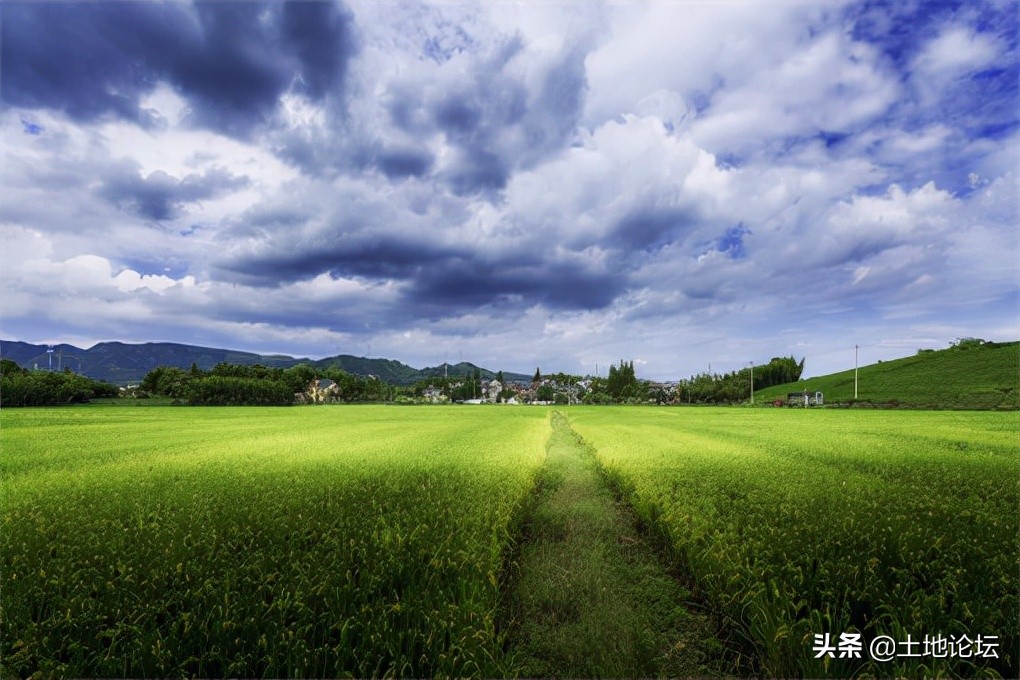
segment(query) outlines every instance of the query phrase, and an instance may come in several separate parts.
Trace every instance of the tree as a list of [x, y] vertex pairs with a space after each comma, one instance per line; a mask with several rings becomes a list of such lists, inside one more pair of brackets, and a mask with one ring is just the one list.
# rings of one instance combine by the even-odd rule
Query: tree
[[12, 360], [8, 359], [0, 360], [0, 375], [14, 375], [27, 373], [27, 370], [22, 368], [21, 366]]
[[188, 385], [193, 378], [191, 374], [179, 368], [164, 366], [160, 366], [150, 370], [138, 387], [141, 391], [149, 394], [167, 396], [175, 398], [182, 398], [186, 396], [186, 390]]
[[505, 384], [504, 375], [502, 371], [503, 370], [499, 370], [496, 375], [496, 379], [501, 385]]
[[541, 372], [540, 371], [537, 367], [533, 378], [532, 381], [533, 384], [536, 384], [540, 382], [542, 378]]
[[283, 370], [281, 378], [287, 385], [292, 394], [297, 393], [304, 392], [311, 381], [315, 379], [316, 375], [316, 371], [314, 367], [306, 363], [302, 363]]
[[635, 372], [633, 362], [627, 362], [621, 361], [618, 367], [611, 364], [606, 383], [606, 390], [611, 397], [616, 400], [627, 398], [633, 398], [638, 396], [638, 383]]
[[113, 385], [96, 381], [68, 371], [26, 371], [13, 362], [5, 361], [0, 366], [0, 399], [3, 407], [22, 406], [48, 406], [84, 403], [95, 397], [112, 397], [119, 395], [119, 388]]
[[253, 405], [258, 406], [281, 405], [289, 405], [293, 403], [293, 394], [284, 382], [270, 379], [215, 375], [211, 375], [191, 381], [187, 393], [190, 405]]

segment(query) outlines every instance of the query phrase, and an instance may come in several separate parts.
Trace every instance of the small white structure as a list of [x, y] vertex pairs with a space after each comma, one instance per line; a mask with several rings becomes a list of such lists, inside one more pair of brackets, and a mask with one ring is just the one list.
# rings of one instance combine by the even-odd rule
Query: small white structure
[[812, 406], [820, 406], [824, 404], [824, 399], [822, 391], [817, 391], [812, 394], [806, 389], [801, 392], [792, 392], [787, 395], [787, 406], [801, 406], [805, 407]]

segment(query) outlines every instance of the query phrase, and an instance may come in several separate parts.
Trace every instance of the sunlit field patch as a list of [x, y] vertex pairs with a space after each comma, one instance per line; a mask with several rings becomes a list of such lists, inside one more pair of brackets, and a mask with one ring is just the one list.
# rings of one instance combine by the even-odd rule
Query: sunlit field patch
[[[579, 408], [567, 410], [572, 427], [593, 445], [600, 460], [646, 521], [663, 532], [707, 598], [727, 616], [746, 649], [754, 650], [761, 672], [769, 676], [845, 676], [855, 673], [926, 675], [993, 673], [1017, 675], [1018, 563], [1020, 556], [1020, 457], [1016, 413], [876, 412], [723, 409]], [[997, 637], [994, 656], [921, 655], [924, 636]], [[840, 659], [838, 653], [818, 655], [815, 636], [829, 635], [833, 645], [841, 633], [862, 633], [864, 659]], [[901, 649], [920, 653], [880, 662], [867, 660], [866, 644], [878, 635], [919, 644]]]
[[543, 455], [549, 417], [545, 409], [408, 409], [381, 406], [286, 409], [233, 408], [213, 409], [151, 408], [19, 410], [0, 413], [3, 445], [2, 569], [3, 675], [134, 676], [172, 675], [227, 676], [499, 675], [500, 636], [495, 627], [501, 558]]

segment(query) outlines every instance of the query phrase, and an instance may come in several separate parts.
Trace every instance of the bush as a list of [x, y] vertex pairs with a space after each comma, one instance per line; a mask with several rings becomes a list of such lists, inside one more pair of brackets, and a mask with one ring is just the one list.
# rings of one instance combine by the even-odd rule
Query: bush
[[97, 381], [68, 371], [58, 372], [38, 371], [30, 372], [5, 360], [0, 381], [0, 406], [7, 407], [46, 406], [86, 403], [92, 398], [118, 396], [120, 390], [117, 386]]
[[293, 393], [285, 382], [278, 380], [211, 375], [189, 381], [187, 389], [187, 400], [190, 405], [223, 406], [268, 406], [289, 405], [293, 403]]

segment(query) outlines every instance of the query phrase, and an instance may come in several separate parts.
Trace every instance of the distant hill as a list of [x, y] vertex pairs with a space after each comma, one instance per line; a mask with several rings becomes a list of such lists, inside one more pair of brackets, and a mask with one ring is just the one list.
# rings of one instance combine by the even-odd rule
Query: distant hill
[[[14, 341], [0, 340], [0, 357], [13, 360], [25, 368], [46, 370], [66, 367], [93, 378], [123, 385], [139, 382], [155, 366], [169, 366], [187, 369], [194, 363], [205, 371], [222, 362], [249, 365], [257, 364], [283, 368], [305, 363], [321, 368], [338, 367], [351, 374], [363, 376], [374, 375], [388, 383], [396, 385], [410, 385], [424, 378], [443, 375], [442, 367], [419, 370], [395, 360], [340, 355], [317, 360], [280, 355], [261, 355], [255, 353], [174, 343], [152, 343], [132, 344], [117, 342], [101, 342], [86, 350], [67, 344], [54, 345], [52, 355], [48, 354], [47, 346]], [[467, 375], [477, 367], [472, 364], [462, 363], [449, 366], [449, 376]], [[505, 377], [511, 380], [530, 380], [529, 376], [506, 372]], [[491, 378], [496, 374], [486, 369], [479, 369], [484, 377]]]
[[[456, 364], [446, 364], [434, 367], [428, 367], [421, 369], [421, 374], [425, 377], [471, 377], [477, 369], [482, 378], [490, 380], [496, 377], [496, 373], [468, 362], [460, 362]], [[523, 374], [504, 371], [504, 380], [508, 382], [530, 384], [532, 376]]]
[[[892, 403], [919, 408], [1020, 409], [1020, 342], [978, 344], [963, 342], [958, 346], [936, 351], [922, 351], [914, 356], [859, 367], [858, 376], [858, 401], [880, 404]], [[854, 373], [853, 369], [772, 387], [755, 392], [755, 401], [763, 402], [786, 398], [787, 393], [806, 389], [811, 392], [823, 391], [826, 404], [853, 401]]]
[[[469, 377], [478, 369], [483, 379], [491, 379], [496, 376], [496, 372], [466, 362], [416, 369], [395, 360], [381, 359], [371, 359], [346, 355], [340, 355], [308, 363], [321, 368], [338, 367], [349, 373], [357, 375], [373, 375], [390, 384], [399, 385], [410, 385], [422, 379], [434, 377]], [[510, 372], [504, 372], [504, 379], [513, 382], [530, 382], [532, 376]]]

